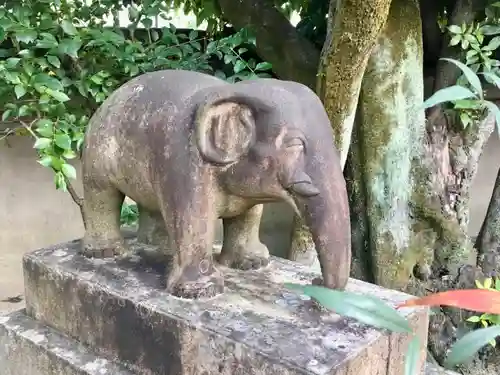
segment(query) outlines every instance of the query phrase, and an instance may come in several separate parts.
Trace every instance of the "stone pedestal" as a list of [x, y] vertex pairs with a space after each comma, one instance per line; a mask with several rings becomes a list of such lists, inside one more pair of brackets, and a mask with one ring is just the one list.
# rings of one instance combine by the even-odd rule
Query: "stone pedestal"
[[[23, 261], [26, 293], [26, 309], [0, 318], [0, 375], [132, 374], [143, 375], [314, 375], [400, 375], [404, 373], [404, 358], [410, 338], [406, 335], [379, 331], [332, 313], [319, 312], [311, 301], [283, 288], [284, 282], [309, 283], [317, 275], [299, 264], [275, 258], [267, 268], [257, 271], [240, 271], [222, 268], [225, 278], [226, 289], [224, 294], [209, 300], [182, 300], [162, 291], [162, 268], [146, 264], [138, 255], [126, 260], [90, 260], [78, 255], [79, 240], [26, 254]], [[411, 296], [351, 279], [348, 290], [377, 296], [392, 304], [403, 301]], [[403, 310], [421, 338], [422, 343], [421, 370], [424, 364], [428, 319], [427, 308]], [[142, 247], [133, 239], [127, 239], [134, 252]]]

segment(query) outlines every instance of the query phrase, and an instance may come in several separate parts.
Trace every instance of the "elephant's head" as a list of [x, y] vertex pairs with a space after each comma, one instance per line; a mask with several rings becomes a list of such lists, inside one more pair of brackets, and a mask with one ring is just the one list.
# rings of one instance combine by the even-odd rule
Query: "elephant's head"
[[[322, 269], [324, 286], [336, 289], [344, 289], [349, 276], [351, 257], [350, 227], [346, 188], [329, 121], [321, 103], [312, 91], [298, 85], [302, 98], [274, 80], [260, 80], [260, 87], [258, 81], [241, 84], [223, 86], [223, 90], [204, 95], [196, 113], [196, 140], [201, 156], [208, 162], [220, 167], [222, 183], [229, 193], [259, 203], [280, 200], [288, 202], [298, 214], [304, 216], [313, 236]], [[313, 115], [307, 115], [307, 111], [311, 111]]]

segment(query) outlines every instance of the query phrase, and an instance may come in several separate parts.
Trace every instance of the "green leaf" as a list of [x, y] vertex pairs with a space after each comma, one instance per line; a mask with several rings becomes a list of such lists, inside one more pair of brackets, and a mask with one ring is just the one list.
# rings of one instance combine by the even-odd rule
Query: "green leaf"
[[453, 59], [447, 58], [441, 58], [441, 60], [444, 60], [450, 62], [454, 64], [461, 69], [465, 76], [472, 86], [476, 92], [480, 97], [481, 99], [483, 96], [483, 91], [482, 86], [480, 80], [476, 74], [468, 67], [464, 64], [459, 61]]
[[6, 121], [12, 114], [13, 111], [10, 109], [6, 110], [2, 113], [2, 121]]
[[76, 173], [76, 169], [71, 165], [67, 163], [66, 163], [62, 165], [62, 169], [61, 170], [65, 177], [66, 177], [69, 179], [76, 179], [77, 175]]
[[255, 68], [256, 71], [263, 71], [272, 69], [272, 64], [268, 62], [260, 62], [262, 63], [258, 63]]
[[150, 18], [145, 18], [141, 21], [142, 23], [146, 29], [150, 29], [151, 28], [153, 24], [153, 20]]
[[54, 179], [54, 180], [56, 187], [56, 189], [60, 189], [64, 191], [66, 191], [67, 187], [66, 181], [64, 175], [63, 176], [62, 172], [59, 171], [55, 174]]
[[246, 68], [246, 64], [243, 60], [239, 59], [239, 61], [238, 59], [234, 65], [233, 69], [234, 73], [238, 73], [242, 71]]
[[455, 35], [454, 34], [453, 39], [452, 37], [449, 44], [450, 46], [454, 46], [458, 44], [459, 44], [462, 39], [462, 36], [459, 34]]
[[20, 79], [19, 78], [19, 73], [15, 71], [5, 71], [4, 74], [4, 78], [10, 83], [16, 85], [21, 83]]
[[73, 38], [71, 39], [65, 39], [60, 42], [58, 46], [58, 50], [60, 54], [65, 54], [76, 59], [77, 57], [78, 59], [78, 52], [82, 45], [81, 39], [77, 38]]
[[500, 36], [498, 36], [493, 38], [492, 38], [488, 45], [484, 46], [482, 49], [482, 50], [489, 51], [493, 51], [497, 49], [500, 45]]
[[26, 94], [26, 88], [24, 86], [20, 85], [16, 85], [14, 88], [15, 94], [17, 98], [18, 100]]
[[44, 149], [50, 146], [52, 142], [53, 141], [49, 138], [38, 138], [35, 142], [33, 147], [36, 149]]
[[49, 55], [47, 57], [47, 61], [52, 65], [57, 68], [60, 68], [61, 64], [61, 63], [58, 57], [57, 56]]
[[492, 35], [500, 34], [500, 26], [490, 25], [485, 25], [481, 27], [480, 30], [482, 34], [487, 36]]
[[61, 27], [66, 34], [71, 36], [76, 35], [78, 31], [71, 21], [67, 20], [63, 20], [61, 23]]
[[463, 112], [461, 113], [460, 114], [460, 119], [465, 129], [472, 121], [470, 117], [467, 112]]
[[51, 120], [47, 119], [39, 119], [35, 124], [35, 131], [43, 137], [47, 137], [48, 138], [53, 136], [53, 123]]
[[18, 58], [11, 57], [6, 60], [6, 62], [5, 66], [9, 69], [14, 69], [18, 64], [21, 60], [22, 59]]
[[78, 155], [72, 150], [68, 150], [70, 149], [66, 150], [65, 150], [62, 156], [67, 159], [73, 159]]
[[52, 156], [45, 156], [39, 160], [38, 163], [45, 167], [51, 167], [52, 165], [52, 160], [53, 160]]
[[38, 34], [37, 34], [36, 30], [30, 29], [25, 29], [19, 31], [15, 33], [15, 37], [19, 42], [28, 43], [32, 42], [36, 39]]
[[483, 74], [487, 80], [494, 84], [497, 88], [500, 88], [500, 77], [493, 73], [485, 72], [479, 74]]
[[47, 94], [53, 98], [61, 102], [65, 102], [67, 101], [71, 99], [63, 92], [61, 91], [56, 91], [49, 88], [46, 89], [46, 94]]
[[420, 341], [418, 336], [414, 336], [409, 345], [406, 356], [405, 369], [405, 375], [419, 375], [420, 351]]
[[133, 5], [129, 6], [128, 16], [130, 21], [135, 21], [138, 17], [139, 16], [139, 12], [137, 8]]
[[17, 115], [20, 117], [26, 116], [32, 112], [33, 108], [32, 106], [25, 104], [19, 108]]
[[454, 34], [458, 34], [462, 33], [462, 31], [460, 27], [456, 25], [450, 25], [448, 28], [449, 31]]
[[62, 149], [64, 150], [71, 149], [71, 140], [70, 136], [64, 133], [60, 134], [57, 134], [54, 139], [56, 145]]
[[193, 40], [197, 38], [198, 36], [198, 32], [196, 30], [192, 30], [190, 31], [188, 36], [189, 40]]
[[0, 27], [0, 42], [3, 42], [4, 41], [6, 36], [6, 32], [4, 28], [2, 27]]
[[286, 287], [292, 289], [297, 290], [315, 299], [326, 308], [332, 310], [340, 315], [350, 317], [362, 323], [394, 332], [413, 332], [407, 320], [394, 309], [381, 300], [375, 297], [367, 295], [361, 295], [344, 291], [333, 290], [322, 286], [293, 284], [287, 283]]
[[458, 85], [454, 85], [441, 89], [437, 91], [430, 97], [425, 101], [423, 105], [424, 109], [429, 108], [441, 103], [470, 98], [472, 97], [476, 97], [476, 95], [468, 89], [464, 87]]
[[36, 74], [33, 78], [33, 83], [36, 85], [41, 85], [55, 91], [60, 91], [64, 89], [62, 83], [56, 78], [49, 75], [45, 73], [38, 73], [40, 74]]
[[458, 100], [454, 102], [454, 108], [457, 109], [480, 109], [482, 106], [481, 101], [476, 99], [477, 100], [462, 99], [464, 100]]
[[476, 323], [480, 321], [480, 317], [478, 316], [472, 316], [468, 318], [467, 321], [469, 322]]
[[55, 37], [51, 34], [47, 33], [41, 33], [40, 36], [42, 36], [42, 39], [37, 41], [36, 46], [37, 48], [48, 49], [54, 48], [58, 46], [58, 42]]
[[466, 362], [474, 356], [474, 354], [496, 337], [500, 335], [500, 326], [492, 326], [487, 328], [478, 329], [468, 333], [458, 340], [452, 347], [444, 363], [444, 367], [451, 369], [456, 365]]
[[488, 289], [491, 288], [493, 281], [491, 277], [484, 279], [484, 288]]
[[209, 42], [206, 48], [206, 52], [207, 54], [211, 54], [215, 52], [217, 49], [218, 45], [217, 41], [213, 41]]

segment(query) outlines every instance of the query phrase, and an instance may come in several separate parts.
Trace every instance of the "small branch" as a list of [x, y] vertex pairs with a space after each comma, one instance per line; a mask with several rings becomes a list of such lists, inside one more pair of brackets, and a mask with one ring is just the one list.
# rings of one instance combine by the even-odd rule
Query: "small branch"
[[74, 188], [72, 184], [69, 179], [66, 178], [66, 181], [67, 189], [73, 200], [81, 209], [83, 206], [83, 198], [80, 197]]
[[79, 207], [82, 218], [83, 224], [85, 229], [87, 226], [86, 220], [83, 207], [83, 198], [79, 196], [71, 182], [68, 178], [65, 178], [67, 189], [72, 199]]

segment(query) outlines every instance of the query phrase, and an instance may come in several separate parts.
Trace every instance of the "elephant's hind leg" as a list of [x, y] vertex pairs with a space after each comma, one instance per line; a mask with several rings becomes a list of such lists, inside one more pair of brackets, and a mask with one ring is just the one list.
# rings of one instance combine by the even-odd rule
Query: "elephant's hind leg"
[[222, 249], [218, 259], [219, 263], [226, 266], [243, 270], [258, 269], [268, 265], [269, 261], [269, 252], [267, 246], [262, 243], [259, 238], [259, 230], [261, 218], [264, 206], [260, 204], [253, 207], [244, 213], [233, 218], [223, 219], [224, 232]]
[[162, 212], [155, 212], [148, 210], [142, 206], [138, 206], [139, 215], [138, 230], [137, 235], [138, 241], [145, 244], [152, 245], [160, 246], [168, 242], [168, 234], [165, 227], [165, 222], [161, 213]]
[[120, 231], [120, 219], [121, 207], [125, 197], [121, 192], [112, 186], [99, 184], [89, 181], [84, 181], [84, 205], [83, 207], [86, 227], [82, 251], [83, 255], [89, 257], [104, 258], [122, 254], [125, 251], [123, 238]]
[[165, 226], [165, 222], [161, 213], [151, 211], [140, 205], [138, 206], [139, 216], [137, 238], [138, 242], [143, 245], [139, 251], [139, 254], [149, 261], [155, 263], [169, 262], [168, 256], [172, 254], [166, 254], [165, 244], [169, 244], [169, 237]]

